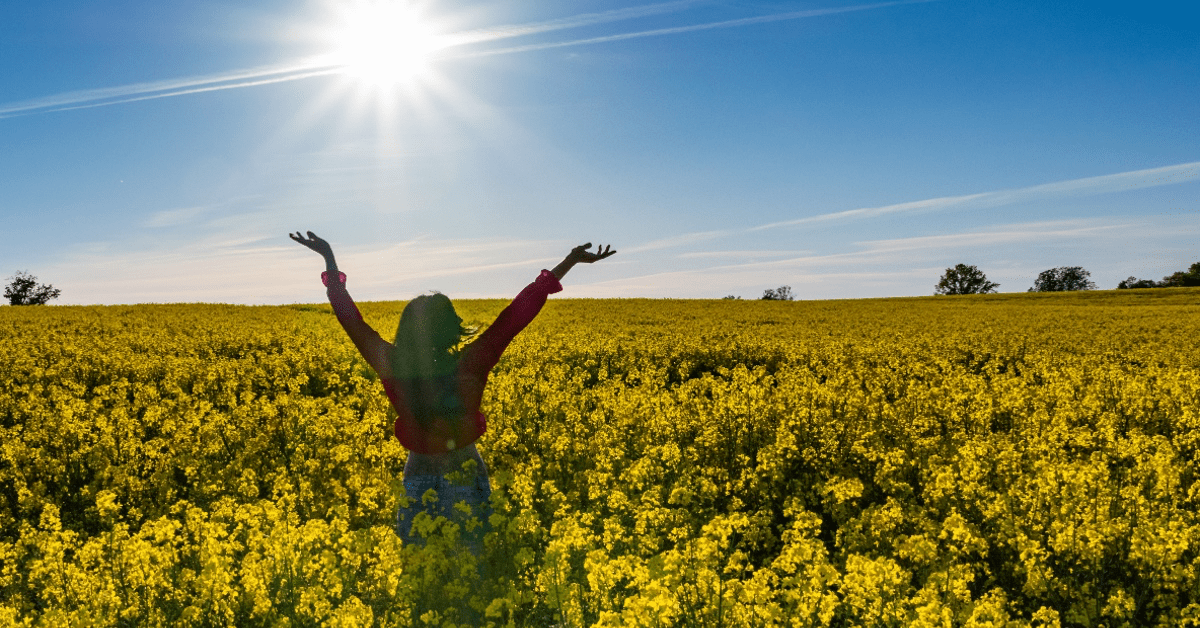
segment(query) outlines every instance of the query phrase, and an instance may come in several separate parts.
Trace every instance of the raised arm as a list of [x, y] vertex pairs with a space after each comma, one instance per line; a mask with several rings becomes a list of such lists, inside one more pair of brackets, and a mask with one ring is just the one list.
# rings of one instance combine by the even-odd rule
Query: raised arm
[[510, 342], [537, 316], [550, 294], [562, 291], [560, 280], [577, 263], [592, 263], [617, 253], [609, 247], [599, 247], [595, 253], [586, 251], [592, 244], [588, 243], [574, 248], [559, 265], [549, 271], [543, 270], [535, 281], [526, 286], [487, 329], [465, 349], [461, 359], [468, 371], [482, 378], [495, 365]]
[[356, 305], [345, 288], [345, 275], [339, 271], [330, 244], [309, 231], [307, 240], [298, 232], [288, 235], [291, 239], [322, 255], [326, 264], [326, 270], [322, 275], [322, 280], [327, 289], [327, 295], [340, 324], [371, 367], [382, 376], [386, 376], [388, 369], [387, 357], [391, 344], [382, 339], [377, 332], [365, 323]]

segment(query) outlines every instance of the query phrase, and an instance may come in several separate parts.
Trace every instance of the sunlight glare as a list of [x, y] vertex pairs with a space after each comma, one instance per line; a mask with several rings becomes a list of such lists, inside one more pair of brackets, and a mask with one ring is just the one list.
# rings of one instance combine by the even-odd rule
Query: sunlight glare
[[400, 0], [352, 0], [340, 12], [340, 21], [332, 38], [334, 62], [343, 66], [346, 74], [370, 86], [383, 87], [409, 82], [419, 77], [427, 70], [430, 54], [445, 45], [440, 37], [412, 6]]

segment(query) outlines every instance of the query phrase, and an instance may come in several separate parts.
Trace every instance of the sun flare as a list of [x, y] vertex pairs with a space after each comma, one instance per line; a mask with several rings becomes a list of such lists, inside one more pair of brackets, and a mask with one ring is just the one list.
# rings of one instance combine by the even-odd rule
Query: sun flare
[[428, 70], [430, 54], [444, 46], [443, 39], [412, 5], [399, 0], [353, 0], [342, 7], [339, 13], [339, 20], [330, 37], [333, 50], [330, 56], [334, 63], [341, 66], [346, 74], [368, 85], [383, 87], [406, 83], [418, 78]]

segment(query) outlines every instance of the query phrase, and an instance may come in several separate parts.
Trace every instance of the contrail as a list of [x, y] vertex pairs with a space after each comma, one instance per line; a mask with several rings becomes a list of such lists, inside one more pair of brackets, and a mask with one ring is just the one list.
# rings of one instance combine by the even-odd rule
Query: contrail
[[942, 197], [869, 208], [861, 208], [766, 224], [748, 229], [752, 231], [845, 219], [867, 218], [890, 214], [920, 211], [932, 211], [962, 207], [995, 207], [1044, 198], [1099, 194], [1181, 183], [1194, 180], [1200, 175], [1200, 161], [1173, 165], [1049, 183], [1014, 189], [993, 191], [966, 195]]
[[[246, 87], [284, 82], [337, 73], [341, 71], [341, 67], [334, 67], [309, 72], [271, 78], [192, 88], [163, 93], [146, 95], [86, 104], [80, 104], [47, 109], [37, 113], [45, 113], [83, 109], [170, 97], [191, 94]], [[0, 116], [1, 118], [12, 116]]]
[[[75, 91], [42, 98], [0, 105], [0, 119], [26, 115], [97, 107], [190, 94], [283, 82], [337, 73], [343, 67], [320, 58], [314, 58], [305, 62], [232, 71], [227, 73], [166, 80], [90, 90]], [[447, 48], [643, 17], [677, 11], [699, 3], [705, 0], [675, 0], [675, 1], [587, 14], [547, 21], [466, 31], [445, 36]]]
[[287, 72], [295, 66], [279, 66], [277, 67], [249, 69], [221, 74], [134, 84], [117, 87], [67, 92], [52, 96], [18, 102], [0, 107], [0, 115], [31, 109], [48, 107], [113, 97], [127, 96], [133, 94], [168, 90], [197, 84], [244, 79], [246, 78]]
[[340, 68], [326, 63], [311, 62], [302, 64], [293, 64], [235, 71], [218, 75], [210, 75], [135, 84], [117, 87], [69, 92], [33, 100], [21, 101], [0, 107], [0, 119], [32, 114], [95, 107], [209, 91], [266, 84], [287, 81], [336, 72]]
[[726, 28], [813, 17], [909, 4], [931, 2], [937, 0], [897, 0], [897, 1], [838, 8], [798, 11], [676, 27], [672, 27], [560, 42], [534, 44], [454, 55], [454, 58], [488, 56], [609, 42], [637, 38], [666, 35], [721, 28]]
[[685, 233], [621, 249], [626, 252], [670, 248], [742, 233], [751, 233], [768, 229], [808, 224], [867, 218], [908, 212], [935, 211], [959, 208], [995, 207], [1045, 198], [1094, 195], [1183, 183], [1196, 180], [1200, 175], [1200, 161], [1055, 182], [1019, 188], [955, 196], [939, 197], [870, 208], [863, 208], [834, 212], [735, 230]]
[[585, 14], [571, 17], [519, 25], [508, 25], [468, 31], [448, 35], [449, 47], [497, 40], [613, 22], [673, 12], [698, 4], [705, 0], [679, 0], [675, 1], [637, 7]]
[[[317, 57], [304, 62], [240, 70], [220, 74], [174, 79], [107, 88], [69, 92], [42, 98], [0, 105], [0, 119], [43, 113], [105, 106], [206, 92], [271, 84], [339, 73], [345, 66], [332, 63], [326, 58]], [[675, 0], [675, 1], [587, 14], [541, 22], [473, 30], [446, 35], [444, 49], [674, 12], [698, 4], [704, 0]], [[707, 23], [626, 33], [560, 42], [534, 44], [484, 51], [435, 55], [440, 58], [463, 58], [499, 55], [554, 48], [591, 44], [720, 28], [727, 28], [917, 3], [930, 2], [936, 0], [898, 0], [887, 2], [838, 8], [798, 11]]]

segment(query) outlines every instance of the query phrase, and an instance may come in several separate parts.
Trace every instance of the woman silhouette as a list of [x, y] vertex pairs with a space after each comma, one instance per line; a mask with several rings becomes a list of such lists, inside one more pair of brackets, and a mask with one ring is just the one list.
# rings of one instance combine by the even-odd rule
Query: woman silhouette
[[[488, 499], [491, 490], [486, 467], [474, 443], [486, 431], [486, 418], [479, 408], [490, 371], [512, 339], [536, 317], [549, 294], [561, 291], [560, 279], [577, 263], [593, 263], [616, 253], [606, 246], [589, 253], [590, 243], [576, 247], [552, 271], [545, 270], [506, 307], [492, 324], [458, 352], [454, 348], [470, 335], [449, 299], [442, 294], [420, 295], [408, 303], [402, 312], [393, 343], [389, 343], [365, 323], [345, 287], [346, 274], [339, 272], [330, 244], [308, 230], [306, 239], [297, 232], [288, 236], [325, 257], [326, 271], [320, 275], [338, 320], [369, 365], [378, 373], [385, 391], [397, 413], [393, 433], [409, 452], [404, 471], [404, 482], [409, 504], [398, 509], [396, 531], [407, 542], [424, 543], [423, 537], [411, 535], [413, 518], [422, 511], [464, 522], [469, 517], [453, 506], [463, 501], [485, 526], [462, 532], [467, 545], [478, 555], [486, 528]], [[470, 469], [466, 461], [474, 460], [474, 474], [446, 474]], [[430, 488], [436, 492], [436, 502], [422, 499]]]

